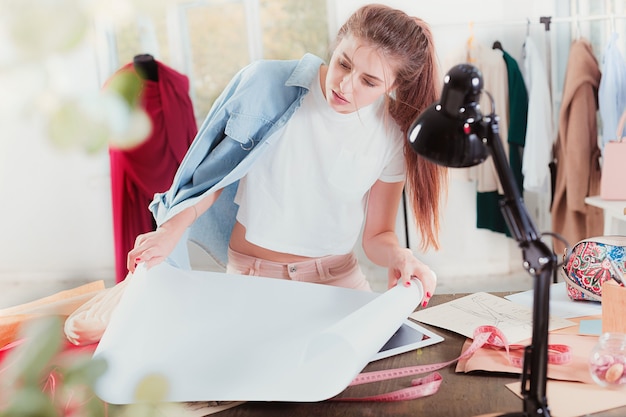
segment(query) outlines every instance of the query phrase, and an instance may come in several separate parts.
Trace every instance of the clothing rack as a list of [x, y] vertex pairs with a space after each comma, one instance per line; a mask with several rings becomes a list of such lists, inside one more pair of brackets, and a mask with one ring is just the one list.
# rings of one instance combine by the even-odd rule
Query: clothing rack
[[595, 21], [609, 20], [611, 23], [611, 25], [614, 29], [614, 23], [615, 19], [626, 19], [626, 15], [608, 14], [601, 15], [581, 16], [576, 15], [568, 17], [558, 17], [544, 16], [540, 17], [540, 23], [544, 24], [546, 32], [550, 30], [550, 25], [553, 23], [575, 23]]
[[[615, 30], [615, 20], [620, 19], [626, 19], [626, 15], [622, 14], [608, 13], [595, 15], [583, 16], [577, 15], [556, 17], [554, 16], [542, 16], [530, 18], [505, 20], [462, 21], [434, 23], [430, 25], [434, 29], [461, 27], [467, 27], [472, 37], [474, 27], [499, 27], [526, 26], [527, 37], [530, 35], [530, 26], [542, 25], [546, 34], [545, 40], [546, 44], [545, 46], [546, 56], [545, 62], [548, 75], [549, 88], [554, 101], [554, 84], [553, 79], [558, 78], [553, 73], [552, 58], [551, 37], [546, 35], [551, 32], [552, 24], [559, 24], [566, 23], [578, 25], [583, 22], [606, 21], [610, 22], [611, 31]], [[408, 211], [409, 205], [403, 192], [403, 202], [402, 200], [405, 228], [405, 243], [407, 248], [411, 247], [409, 240], [409, 220]]]
[[[615, 19], [625, 19], [626, 15], [620, 15], [612, 13], [608, 14], [602, 14], [585, 16], [575, 15], [562, 17], [542, 16], [539, 19], [539, 23], [544, 25], [545, 33], [550, 32], [552, 24], [567, 23], [576, 25], [576, 29], [579, 37], [580, 35], [580, 23], [585, 22], [604, 21], [606, 20], [611, 22], [611, 31], [615, 31]], [[552, 72], [552, 59], [550, 38], [546, 36], [546, 48], [548, 59], [546, 61], [547, 69], [550, 76], [549, 78], [550, 82], [550, 90], [553, 91], [552, 84], [552, 80], [555, 76]]]
[[430, 25], [434, 28], [453, 26], [516, 26], [536, 24], [540, 24], [544, 25], [545, 30], [549, 31], [552, 23], [575, 23], [608, 20], [613, 22], [617, 19], [626, 19], [626, 15], [618, 14], [602, 14], [600, 15], [580, 16], [576, 15], [572, 16], [557, 17], [549, 16], [541, 16], [535, 20], [531, 18], [511, 20], [493, 20], [475, 21], [453, 22], [437, 23]]
[[489, 20], [479, 21], [450, 22], [434, 24], [432, 26], [437, 28], [441, 27], [452, 26], [466, 26], [470, 25], [485, 26], [499, 26], [522, 25], [526, 25], [532, 22], [528, 19], [524, 20], [515, 20], [505, 21], [501, 20], [493, 21]]

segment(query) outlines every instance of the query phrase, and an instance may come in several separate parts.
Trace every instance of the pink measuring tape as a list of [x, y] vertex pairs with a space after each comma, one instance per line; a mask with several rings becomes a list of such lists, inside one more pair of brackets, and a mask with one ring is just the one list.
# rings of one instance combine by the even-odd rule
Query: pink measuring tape
[[[416, 399], [437, 393], [442, 381], [442, 376], [436, 371], [460, 360], [471, 357], [477, 350], [484, 346], [496, 349], [505, 349], [510, 362], [515, 366], [522, 367], [523, 363], [523, 355], [513, 355], [511, 351], [522, 350], [526, 347], [522, 345], [509, 345], [501, 331], [494, 326], [480, 326], [475, 330], [472, 345], [457, 358], [447, 362], [434, 364], [413, 366], [381, 371], [363, 372], [354, 379], [349, 386], [353, 386], [394, 379], [402, 377], [417, 375], [429, 372], [434, 372], [425, 377], [413, 379], [410, 387], [373, 396], [337, 398], [336, 401], [373, 401], [386, 402]], [[571, 362], [571, 354], [569, 346], [554, 344], [549, 346], [548, 361], [552, 364], [565, 364]]]

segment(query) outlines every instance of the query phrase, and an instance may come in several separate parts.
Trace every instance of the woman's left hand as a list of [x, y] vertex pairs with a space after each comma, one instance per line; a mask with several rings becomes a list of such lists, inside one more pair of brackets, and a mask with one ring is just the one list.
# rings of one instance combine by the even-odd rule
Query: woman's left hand
[[435, 290], [437, 283], [437, 278], [435, 273], [425, 264], [420, 261], [415, 257], [410, 249], [406, 248], [402, 248], [395, 252], [388, 271], [388, 287], [391, 288], [397, 285], [409, 285], [411, 279], [415, 278], [419, 280], [422, 284], [424, 292], [424, 297], [422, 301], [422, 307], [426, 307]]

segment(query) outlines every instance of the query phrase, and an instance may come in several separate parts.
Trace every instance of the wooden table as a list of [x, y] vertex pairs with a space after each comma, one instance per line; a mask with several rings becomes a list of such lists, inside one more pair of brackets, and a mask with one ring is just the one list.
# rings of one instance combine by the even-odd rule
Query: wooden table
[[[519, 380], [517, 375], [487, 373], [477, 374], [455, 373], [455, 363], [439, 371], [443, 378], [442, 385], [436, 394], [415, 400], [384, 403], [376, 402], [350, 402], [328, 401], [312, 403], [260, 402], [248, 402], [217, 414], [220, 417], [271, 417], [282, 416], [297, 417], [332, 416], [342, 417], [425, 416], [466, 417], [492, 413], [519, 412], [523, 410], [522, 400], [504, 385]], [[442, 329], [425, 326], [445, 337], [444, 342], [422, 349], [417, 352], [410, 352], [368, 364], [364, 371], [370, 371], [444, 362], [457, 358], [460, 354], [465, 337]], [[408, 377], [395, 380], [350, 387], [337, 397], [372, 395], [408, 387], [412, 378]], [[437, 305], [467, 294], [445, 294], [434, 296], [428, 305]], [[622, 417], [626, 415], [626, 407], [592, 415], [607, 417]]]

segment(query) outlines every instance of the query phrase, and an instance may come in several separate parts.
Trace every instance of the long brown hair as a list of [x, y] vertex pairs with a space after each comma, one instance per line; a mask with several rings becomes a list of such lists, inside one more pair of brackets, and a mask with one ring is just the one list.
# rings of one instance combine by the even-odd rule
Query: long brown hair
[[424, 250], [430, 248], [439, 249], [438, 235], [440, 226], [439, 217], [443, 194], [447, 187], [447, 169], [426, 160], [415, 153], [410, 147], [407, 137], [409, 128], [418, 115], [431, 104], [439, 99], [441, 82], [435, 52], [432, 34], [428, 25], [421, 19], [409, 16], [403, 11], [379, 4], [371, 4], [362, 7], [353, 14], [338, 31], [337, 42], [350, 35], [375, 47], [391, 64], [395, 74], [393, 97], [388, 97], [386, 103], [388, 112], [400, 128], [404, 136], [404, 152], [407, 170], [407, 180], [406, 189], [414, 214], [417, 228], [422, 237], [420, 248]]

